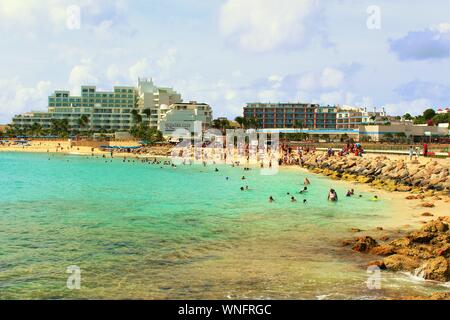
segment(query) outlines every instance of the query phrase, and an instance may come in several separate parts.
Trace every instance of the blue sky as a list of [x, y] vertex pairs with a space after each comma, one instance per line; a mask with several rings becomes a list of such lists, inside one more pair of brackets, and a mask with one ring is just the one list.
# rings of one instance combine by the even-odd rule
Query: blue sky
[[[216, 116], [234, 117], [241, 114], [245, 102], [264, 101], [293, 101], [385, 107], [390, 114], [419, 113], [427, 107], [450, 106], [450, 0], [413, 1], [397, 0], [165, 0], [0, 0], [0, 123], [8, 123], [14, 114], [31, 110], [46, 110], [47, 96], [57, 89], [68, 89], [77, 93], [81, 84], [94, 84], [109, 91], [115, 84], [134, 85], [138, 76], [152, 77], [157, 85], [174, 87], [186, 99], [210, 103]], [[80, 28], [68, 27], [68, 7], [75, 5], [81, 10]]]

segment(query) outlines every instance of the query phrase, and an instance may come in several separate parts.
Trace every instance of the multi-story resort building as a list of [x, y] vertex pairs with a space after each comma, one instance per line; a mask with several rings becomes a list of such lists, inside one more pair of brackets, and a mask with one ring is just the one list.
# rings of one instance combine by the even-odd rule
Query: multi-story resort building
[[261, 128], [299, 128], [322, 129], [344, 129], [357, 128], [361, 125], [370, 124], [381, 124], [382, 119], [386, 116], [384, 109], [378, 113], [375, 108], [372, 112], [368, 112], [366, 108], [345, 106], [341, 107], [337, 106], [322, 106], [318, 104], [290, 103], [249, 103], [244, 108], [244, 117], [248, 119], [252, 118], [255, 119]]
[[244, 118], [249, 119], [255, 119], [261, 128], [336, 128], [336, 116], [337, 108], [333, 106], [321, 106], [317, 104], [291, 103], [249, 103], [244, 108]]
[[203, 124], [201, 130], [206, 130], [208, 126], [212, 121], [212, 109], [208, 104], [192, 101], [188, 103], [177, 103], [173, 104], [169, 107], [165, 107], [161, 108], [161, 119], [158, 127], [164, 136], [169, 136], [177, 129], [182, 128], [192, 132], [194, 131], [194, 122], [199, 121]]
[[382, 124], [386, 115], [384, 108], [382, 108], [382, 111], [377, 111], [375, 107], [371, 112], [367, 111], [367, 108], [363, 107], [358, 107], [344, 106], [338, 108], [339, 110], [336, 115], [336, 129], [344, 129], [357, 128], [361, 125], [376, 124]]
[[171, 110], [171, 117], [177, 117], [178, 121], [185, 121], [190, 122], [194, 118], [199, 121], [209, 121], [205, 126], [210, 125], [210, 117], [203, 116], [204, 104], [191, 104], [189, 109], [194, 109], [194, 115], [199, 114], [197, 118], [180, 110], [178, 104], [182, 102], [181, 95], [171, 88], [156, 87], [151, 79], [138, 79], [138, 86], [115, 86], [112, 92], [100, 91], [94, 86], [81, 86], [81, 96], [72, 96], [69, 91], [55, 91], [48, 99], [48, 112], [29, 112], [15, 116], [12, 121], [13, 125], [24, 128], [37, 124], [41, 125], [43, 129], [51, 129], [53, 120], [67, 119], [71, 131], [92, 131], [96, 132], [105, 131], [128, 131], [135, 123], [135, 114], [140, 114], [143, 123], [160, 130], [160, 123], [167, 112]]
[[380, 141], [384, 136], [403, 134], [406, 136], [418, 141], [432, 137], [448, 137], [448, 126], [425, 126], [413, 125], [412, 122], [401, 122], [390, 125], [392, 117], [388, 116], [383, 108], [378, 112], [375, 107], [371, 112], [361, 107], [341, 106], [322, 106], [317, 104], [285, 103], [248, 103], [243, 110], [244, 118], [257, 120], [258, 128], [261, 132], [306, 133], [312, 135], [326, 135], [333, 139], [345, 136], [360, 140], [368, 139], [372, 141]]

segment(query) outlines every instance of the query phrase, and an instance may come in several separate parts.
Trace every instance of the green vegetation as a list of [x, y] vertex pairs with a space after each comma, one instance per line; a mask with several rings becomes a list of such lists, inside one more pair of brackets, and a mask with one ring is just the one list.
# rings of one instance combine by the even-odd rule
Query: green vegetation
[[414, 125], [415, 124], [426, 124], [430, 126], [439, 124], [440, 123], [446, 123], [450, 124], [450, 113], [444, 113], [438, 114], [432, 109], [427, 109], [422, 113], [424, 114], [413, 117], [408, 113], [404, 115], [404, 118], [408, 120], [413, 120]]
[[134, 125], [130, 130], [130, 134], [134, 137], [145, 141], [150, 144], [152, 144], [156, 142], [160, 142], [164, 140], [163, 137], [162, 132], [154, 128], [149, 127], [142, 123], [141, 123]]

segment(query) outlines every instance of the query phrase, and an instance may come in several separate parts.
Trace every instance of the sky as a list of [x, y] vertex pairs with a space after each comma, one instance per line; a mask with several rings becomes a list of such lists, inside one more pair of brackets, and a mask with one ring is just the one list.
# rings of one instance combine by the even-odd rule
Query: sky
[[103, 90], [112, 90], [113, 85], [136, 85], [138, 77], [151, 77], [157, 86], [169, 86], [181, 93], [184, 101], [208, 102], [213, 108], [215, 117], [224, 116], [231, 118], [241, 115], [243, 106], [249, 102], [298, 102], [363, 106], [370, 109], [384, 107], [391, 115], [419, 114], [428, 107], [450, 107], [450, 0], [442, 0], [202, 0], [0, 0], [0, 123], [9, 123], [13, 115], [33, 110], [47, 110], [47, 97], [55, 90], [68, 90], [79, 95], [80, 85], [94, 85]]

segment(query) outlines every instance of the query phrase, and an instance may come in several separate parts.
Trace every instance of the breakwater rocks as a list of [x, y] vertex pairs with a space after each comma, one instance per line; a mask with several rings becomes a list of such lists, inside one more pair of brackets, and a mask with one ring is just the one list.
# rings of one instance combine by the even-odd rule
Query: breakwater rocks
[[419, 230], [410, 232], [400, 238], [387, 242], [378, 241], [370, 236], [358, 237], [351, 240], [347, 240], [343, 242], [343, 246], [351, 246], [352, 250], [359, 252], [381, 257], [382, 259], [372, 261], [367, 265], [375, 265], [382, 269], [393, 271], [405, 271], [428, 280], [432, 280], [440, 282], [446, 282], [450, 281], [450, 242], [449, 217], [440, 217], [439, 219], [430, 221]]
[[449, 166], [443, 165], [432, 159], [426, 163], [420, 163], [416, 160], [406, 161], [402, 159], [394, 160], [384, 156], [380, 156], [368, 158], [351, 156], [328, 156], [324, 153], [303, 154], [302, 161], [302, 165], [315, 173], [326, 175], [334, 179], [340, 179], [364, 183], [368, 183], [375, 187], [384, 189], [388, 191], [397, 191], [421, 193], [426, 190], [430, 190], [448, 193], [450, 190]]

